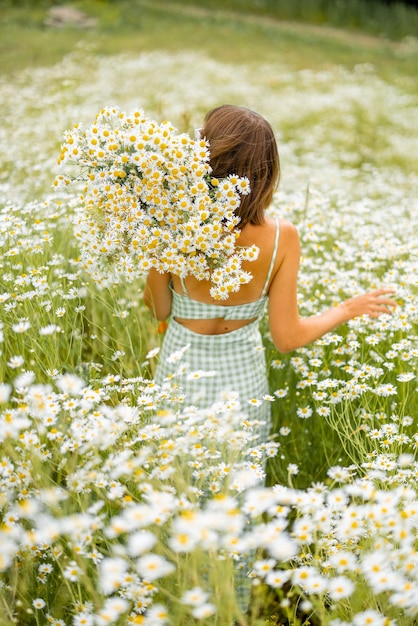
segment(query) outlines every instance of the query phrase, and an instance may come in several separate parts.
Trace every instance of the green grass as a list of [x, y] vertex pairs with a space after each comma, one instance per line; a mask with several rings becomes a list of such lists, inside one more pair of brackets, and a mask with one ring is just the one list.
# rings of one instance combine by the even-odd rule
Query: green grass
[[[124, 52], [136, 54], [149, 50], [157, 49], [173, 51], [202, 49], [216, 59], [237, 63], [279, 63], [284, 61], [296, 70], [303, 68], [326, 68], [341, 65], [351, 68], [358, 64], [371, 63], [382, 76], [400, 78], [416, 74], [417, 58], [413, 44], [402, 44], [356, 32], [319, 27], [314, 24], [279, 21], [272, 12], [262, 16], [244, 12], [251, 3], [244, 4], [241, 12], [233, 13], [218, 9], [232, 7], [234, 3], [209, 2], [198, 8], [191, 3], [178, 4], [166, 1], [151, 2], [144, 0], [109, 2], [102, 0], [84, 0], [71, 4], [98, 20], [96, 28], [80, 29], [69, 26], [62, 28], [49, 28], [43, 25], [48, 13], [48, 2], [31, 5], [3, 5], [0, 9], [0, 51], [1, 63], [0, 74], [9, 75], [26, 67], [40, 67], [53, 64], [72, 51], [79, 42], [85, 42], [94, 46], [98, 54], [111, 55]], [[217, 10], [211, 10], [212, 4]]]
[[[394, 40], [400, 40], [409, 36], [416, 36], [418, 25], [418, 12], [416, 8], [400, 1], [389, 3], [382, 0], [341, 0], [337, 2], [332, 0], [263, 0], [206, 0], [204, 6], [212, 12], [229, 10], [239, 14], [267, 17], [283, 21], [294, 21], [321, 26], [328, 26], [348, 29], [354, 32], [364, 32], [380, 37], [384, 37]], [[135, 20], [139, 14], [140, 0], [84, 0], [83, 6], [94, 15], [104, 15], [104, 24], [121, 24], [126, 14], [130, 14], [130, 24], [135, 25]], [[39, 13], [52, 5], [67, 4], [62, 0], [4, 0], [3, 5], [8, 8], [32, 9]], [[201, 9], [202, 3], [198, 0], [183, 0], [179, 5]], [[176, 4], [175, 0], [161, 0], [168, 7]]]

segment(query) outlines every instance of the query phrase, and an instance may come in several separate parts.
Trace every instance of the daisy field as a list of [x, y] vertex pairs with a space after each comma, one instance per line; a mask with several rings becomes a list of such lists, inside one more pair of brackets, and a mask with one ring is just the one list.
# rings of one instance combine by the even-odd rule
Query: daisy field
[[[409, 39], [397, 44], [378, 40], [330, 54], [328, 37], [299, 32], [301, 51], [296, 57], [297, 37], [267, 24], [215, 17], [214, 24], [236, 47], [224, 55], [193, 39], [185, 46], [151, 45], [103, 54], [100, 42], [84, 37], [62, 59], [0, 75], [0, 252], [0, 508], [0, 625], [101, 626], [107, 624], [254, 626], [281, 624], [412, 626], [418, 618], [417, 374], [417, 248], [418, 114], [415, 73], [416, 41]], [[287, 355], [278, 354], [270, 339], [266, 319], [262, 323], [271, 394], [252, 402], [271, 402], [274, 423], [270, 439], [259, 446], [246, 419], [246, 410], [232, 395], [208, 411], [191, 405], [176, 384], [176, 374], [187, 360], [187, 351], [173, 358], [173, 380], [160, 388], [152, 381], [162, 335], [142, 303], [142, 278], [103, 287], [85, 272], [74, 225], [83, 187], [53, 188], [65, 131], [77, 124], [89, 125], [101, 108], [142, 109], [158, 123], [168, 119], [179, 132], [193, 134], [208, 109], [226, 102], [254, 108], [272, 123], [277, 139], [283, 172], [270, 212], [297, 224], [303, 250], [298, 292], [301, 313], [308, 315], [370, 288], [394, 287], [397, 306], [393, 315], [353, 321], [311, 345]], [[203, 35], [201, 13], [184, 18], [179, 30], [192, 26]], [[161, 12], [160, 30], [178, 23]], [[248, 36], [254, 36], [253, 55], [248, 52]], [[252, 596], [249, 610], [242, 595]]]

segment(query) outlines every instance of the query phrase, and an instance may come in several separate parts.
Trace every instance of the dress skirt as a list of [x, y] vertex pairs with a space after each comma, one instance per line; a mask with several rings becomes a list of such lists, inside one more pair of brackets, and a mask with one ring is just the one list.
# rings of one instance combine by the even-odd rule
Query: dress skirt
[[[247, 415], [248, 421], [261, 421], [255, 428], [260, 444], [268, 439], [270, 428], [270, 403], [266, 398], [269, 392], [264, 349], [258, 319], [235, 331], [217, 335], [206, 335], [195, 333], [172, 319], [165, 334], [154, 381], [160, 385], [169, 380], [176, 374], [173, 379], [182, 389], [185, 399], [185, 404], [210, 409], [215, 403], [224, 401], [231, 392], [236, 394], [240, 404], [241, 411]], [[178, 358], [184, 348], [184, 354]]]

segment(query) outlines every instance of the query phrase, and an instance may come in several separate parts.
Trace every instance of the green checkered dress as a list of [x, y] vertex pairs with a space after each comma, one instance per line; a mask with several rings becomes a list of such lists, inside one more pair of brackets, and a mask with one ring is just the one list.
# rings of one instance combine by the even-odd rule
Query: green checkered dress
[[[239, 305], [208, 304], [191, 299], [188, 294], [184, 282], [181, 281], [183, 293], [179, 294], [171, 287], [173, 296], [171, 318], [163, 343], [160, 355], [160, 361], [156, 371], [155, 382], [161, 385], [166, 380], [170, 379], [178, 367], [174, 356], [187, 346], [180, 364], [187, 366], [183, 372], [176, 377], [176, 382], [180, 384], [186, 397], [186, 402], [204, 408], [208, 408], [225, 397], [225, 393], [236, 392], [241, 408], [248, 416], [249, 421], [256, 420], [261, 423], [256, 428], [260, 442], [267, 439], [270, 428], [270, 402], [264, 398], [269, 392], [263, 343], [259, 327], [259, 321], [264, 312], [268, 298], [266, 291], [270, 281], [277, 251], [279, 235], [279, 224], [276, 220], [276, 232], [274, 250], [262, 294], [258, 300]], [[216, 335], [206, 335], [195, 333], [177, 322], [174, 317], [189, 319], [207, 319], [222, 318], [226, 320], [243, 320], [256, 319], [238, 330]]]

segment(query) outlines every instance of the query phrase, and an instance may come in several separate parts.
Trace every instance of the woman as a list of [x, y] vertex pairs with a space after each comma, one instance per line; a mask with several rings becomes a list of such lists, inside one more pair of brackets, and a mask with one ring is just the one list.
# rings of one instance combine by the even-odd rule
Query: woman
[[[156, 374], [156, 382], [161, 384], [174, 369], [167, 359], [171, 354], [188, 345], [184, 358], [189, 370], [182, 376], [181, 383], [189, 401], [201, 407], [208, 407], [223, 397], [223, 392], [236, 392], [242, 407], [254, 422], [258, 436], [265, 440], [269, 429], [269, 403], [265, 398], [268, 393], [267, 372], [261, 337], [258, 326], [267, 305], [271, 338], [279, 352], [288, 352], [312, 342], [350, 319], [365, 314], [374, 317], [390, 312], [395, 303], [388, 296], [394, 290], [380, 289], [349, 299], [337, 306], [317, 315], [305, 318], [299, 316], [297, 301], [297, 282], [300, 259], [300, 247], [298, 233], [294, 225], [288, 221], [274, 219], [266, 213], [279, 180], [280, 166], [276, 141], [270, 124], [258, 114], [245, 108], [231, 105], [223, 105], [209, 112], [200, 133], [209, 142], [210, 162], [213, 177], [223, 178], [231, 174], [248, 177], [251, 193], [243, 197], [236, 213], [240, 216], [238, 246], [256, 245], [260, 251], [257, 259], [242, 266], [253, 275], [252, 280], [230, 295], [226, 305], [213, 300], [209, 293], [210, 281], [198, 281], [192, 275], [183, 280], [174, 275], [149, 271], [143, 296], [146, 303], [158, 320], [171, 319], [163, 343], [159, 365]], [[201, 371], [210, 372], [212, 376], [201, 376]]]

